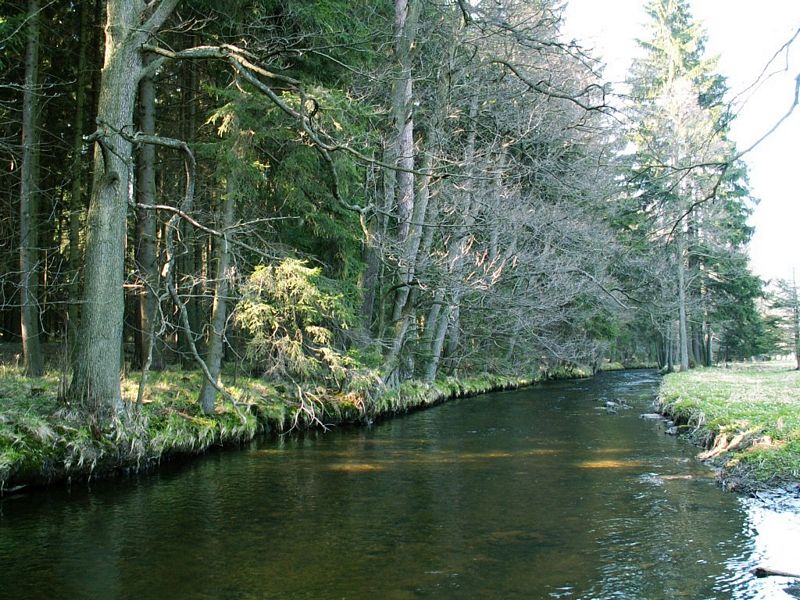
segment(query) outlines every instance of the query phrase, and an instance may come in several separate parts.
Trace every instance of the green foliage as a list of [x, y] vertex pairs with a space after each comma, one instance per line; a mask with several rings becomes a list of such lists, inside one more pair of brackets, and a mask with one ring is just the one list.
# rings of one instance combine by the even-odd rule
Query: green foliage
[[792, 281], [784, 280], [777, 281], [769, 296], [770, 307], [772, 311], [770, 316], [776, 335], [776, 346], [781, 350], [795, 355], [796, 360], [800, 360], [800, 298], [798, 294], [798, 287], [794, 278]]
[[242, 288], [242, 299], [235, 312], [235, 320], [249, 335], [247, 349], [249, 358], [271, 376], [302, 381], [317, 381], [340, 387], [345, 379], [348, 369], [354, 366], [354, 361], [334, 347], [337, 334], [347, 329], [353, 318], [334, 282], [322, 276], [320, 268], [309, 268], [304, 261], [288, 258], [273, 266], [259, 265]]
[[[139, 410], [129, 407], [130, 415], [104, 423], [87, 423], [86, 415], [56, 400], [57, 375], [31, 380], [6, 371], [0, 383], [0, 395], [3, 399], [0, 415], [0, 492], [10, 483], [44, 483], [68, 477], [83, 478], [107, 474], [121, 468], [142, 469], [174, 453], [198, 453], [215, 444], [234, 443], [252, 439], [260, 429], [274, 425], [281, 429], [289, 404], [282, 403], [277, 411], [274, 403], [263, 397], [252, 403], [241, 390], [233, 390], [237, 401], [256, 408], [246, 410], [229, 404], [222, 406], [210, 417], [204, 416], [194, 399], [201, 379], [199, 373], [167, 372], [155, 374], [150, 400]], [[126, 380], [123, 386], [129, 399], [135, 396], [135, 382]], [[250, 395], [263, 392], [262, 387], [252, 380], [248, 388]]]
[[[198, 454], [214, 445], [240, 443], [251, 439], [260, 431], [285, 431], [319, 426], [322, 418], [329, 423], [355, 422], [390, 415], [431, 405], [448, 399], [523, 386], [549, 378], [586, 376], [577, 369], [567, 369], [540, 374], [534, 378], [500, 376], [486, 373], [468, 379], [444, 378], [431, 385], [419, 382], [406, 382], [394, 390], [382, 386], [375, 370], [363, 367], [349, 370], [346, 392], [322, 389], [313, 385], [297, 386], [270, 385], [261, 379], [240, 376], [229, 389], [236, 402], [220, 404], [212, 415], [204, 415], [195, 398], [203, 376], [199, 372], [165, 371], [152, 374], [152, 383], [143, 407], [129, 406], [129, 417], [88, 426], [83, 414], [56, 401], [57, 378], [55, 374], [32, 381], [4, 368], [0, 386], [0, 487], [0, 492], [19, 483], [47, 483], [59, 479], [103, 476], [123, 468], [136, 471], [157, 463], [175, 454]], [[123, 393], [130, 402], [135, 397], [136, 381], [124, 380]], [[297, 389], [315, 407], [313, 413], [302, 410], [297, 401]], [[306, 299], [316, 297], [319, 292], [307, 291]]]
[[740, 253], [730, 253], [707, 265], [707, 271], [711, 275], [706, 285], [713, 299], [711, 316], [718, 325], [720, 332], [721, 359], [730, 360], [742, 360], [753, 356], [773, 354], [777, 348], [778, 333], [773, 320], [767, 318], [758, 308], [757, 301], [763, 298], [763, 282], [747, 270], [747, 257]]
[[651, 20], [651, 37], [638, 42], [645, 51], [645, 56], [636, 60], [632, 69], [635, 81], [634, 92], [636, 96], [652, 99], [660, 95], [670, 78], [686, 77], [693, 83], [700, 105], [705, 108], [720, 103], [726, 90], [724, 78], [715, 72], [717, 60], [704, 58], [706, 35], [701, 27], [692, 17], [688, 0], [649, 0], [645, 9]]
[[[716, 73], [716, 59], [705, 57], [705, 32], [692, 18], [688, 0], [650, 0], [645, 7], [650, 18], [650, 37], [640, 42], [646, 53], [633, 64], [630, 78], [636, 103], [637, 122], [629, 137], [638, 147], [629, 163], [628, 196], [614, 221], [627, 252], [619, 259], [619, 274], [644, 309], [646, 317], [637, 316], [630, 346], [660, 348], [651, 340], [660, 340], [661, 360], [665, 360], [670, 330], [681, 309], [686, 314], [687, 336], [698, 340], [709, 333], [722, 339], [720, 359], [742, 358], [768, 352], [774, 347], [772, 329], [759, 312], [757, 302], [762, 296], [762, 283], [747, 270], [746, 245], [753, 232], [747, 221], [752, 208], [746, 166], [733, 158], [737, 152], [728, 137], [728, 117], [721, 103], [726, 90], [724, 79]], [[701, 355], [693, 357], [700, 362], [708, 362], [707, 345], [695, 344]], [[684, 298], [680, 300], [677, 271], [682, 273]], [[702, 166], [716, 162], [726, 168]], [[646, 345], [641, 342], [644, 335], [650, 340]]]

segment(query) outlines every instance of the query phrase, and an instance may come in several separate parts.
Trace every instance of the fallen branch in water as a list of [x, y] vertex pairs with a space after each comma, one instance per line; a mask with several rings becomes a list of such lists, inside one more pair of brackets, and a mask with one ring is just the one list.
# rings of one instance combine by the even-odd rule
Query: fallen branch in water
[[756, 568], [751, 571], [756, 577], [761, 578], [771, 576], [776, 576], [796, 578], [800, 578], [800, 574], [788, 573], [789, 572], [778, 571], [767, 568], [761, 567]]

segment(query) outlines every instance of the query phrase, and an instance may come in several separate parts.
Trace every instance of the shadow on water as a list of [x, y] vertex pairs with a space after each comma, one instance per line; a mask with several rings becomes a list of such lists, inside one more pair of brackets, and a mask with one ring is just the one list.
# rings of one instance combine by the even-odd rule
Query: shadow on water
[[0, 505], [0, 598], [503, 598], [787, 598], [787, 578], [755, 579], [748, 571], [758, 564], [797, 572], [797, 554], [779, 546], [789, 530], [798, 542], [800, 510], [756, 499], [742, 499], [718, 490], [709, 471], [693, 459], [696, 449], [664, 433], [663, 424], [638, 418], [649, 410], [659, 381], [653, 372], [625, 372], [460, 400], [367, 428], [265, 442], [245, 450], [213, 454], [184, 468], [136, 480], [9, 499]]

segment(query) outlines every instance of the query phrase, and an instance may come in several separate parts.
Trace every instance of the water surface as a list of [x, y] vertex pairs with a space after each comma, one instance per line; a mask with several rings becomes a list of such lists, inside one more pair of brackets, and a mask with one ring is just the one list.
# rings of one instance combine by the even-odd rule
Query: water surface
[[461, 400], [370, 427], [259, 442], [246, 449], [220, 452], [156, 475], [7, 498], [0, 505], [0, 598], [206, 598], [210, 599], [431, 598], [787, 598], [788, 578], [755, 579], [748, 571], [757, 564], [798, 571], [797, 559], [770, 541], [800, 531], [797, 513], [776, 511], [719, 490], [708, 470], [693, 459], [697, 449], [665, 434], [663, 424], [638, 418], [651, 406], [659, 380], [652, 372], [626, 372]]

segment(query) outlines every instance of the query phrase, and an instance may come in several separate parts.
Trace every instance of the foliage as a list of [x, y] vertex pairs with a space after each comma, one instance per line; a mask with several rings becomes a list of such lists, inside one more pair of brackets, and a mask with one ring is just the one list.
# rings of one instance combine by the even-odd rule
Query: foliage
[[236, 322], [250, 335], [247, 344], [248, 357], [263, 369], [267, 375], [305, 382], [318, 380], [340, 388], [349, 369], [355, 362], [336, 348], [336, 341], [348, 327], [353, 318], [334, 282], [322, 276], [320, 268], [310, 268], [303, 260], [285, 259], [275, 266], [259, 265], [242, 288], [242, 299], [235, 312]]
[[[635, 101], [628, 135], [637, 151], [628, 158], [625, 197], [613, 221], [620, 234], [620, 241], [631, 251], [620, 258], [619, 272], [642, 311], [633, 321], [632, 336], [618, 340], [639, 348], [648, 345], [656, 349], [660, 363], [671, 368], [680, 359], [682, 369], [720, 359], [749, 356], [770, 350], [770, 329], [755, 306], [762, 294], [762, 283], [747, 270], [746, 247], [753, 230], [746, 222], [751, 210], [746, 166], [734, 160], [736, 149], [728, 138], [729, 118], [722, 102], [726, 89], [724, 79], [716, 73], [716, 58], [705, 56], [705, 34], [701, 26], [693, 20], [687, 0], [650, 0], [645, 7], [650, 19], [650, 36], [639, 42], [646, 53], [634, 61], [629, 78]], [[642, 336], [649, 338], [649, 344], [643, 343]], [[631, 352], [623, 345], [622, 354]]]
[[793, 277], [792, 281], [786, 280], [778, 280], [770, 291], [768, 298], [770, 313], [768, 317], [772, 320], [776, 335], [775, 346], [782, 351], [795, 355], [797, 369], [800, 369], [800, 301], [797, 284]]
[[[632, 132], [638, 154], [619, 159], [627, 140], [608, 113], [604, 89], [587, 54], [562, 40], [556, 0], [460, 3], [412, 1], [406, 26], [392, 3], [363, 0], [247, 0], [230, 3], [184, 2], [148, 40], [166, 50], [241, 48], [235, 70], [225, 58], [159, 61], [154, 109], [159, 136], [188, 142], [196, 161], [193, 205], [180, 213], [186, 180], [184, 157], [173, 148], [159, 147], [153, 233], [144, 230], [144, 210], [126, 210], [145, 178], [137, 177], [92, 206], [118, 207], [119, 224], [100, 245], [96, 231], [118, 219], [88, 219], [78, 177], [63, 150], [84, 125], [73, 121], [78, 96], [102, 101], [125, 88], [130, 96], [105, 108], [132, 107], [142, 71], [119, 72], [118, 89], [101, 91], [102, 13], [122, 3], [96, 3], [88, 24], [79, 18], [88, 3], [53, 1], [42, 8], [51, 31], [42, 47], [43, 130], [39, 251], [40, 317], [50, 341], [68, 355], [79, 304], [86, 322], [105, 327], [86, 307], [114, 307], [113, 335], [80, 342], [121, 339], [126, 370], [145, 365], [142, 299], [158, 296], [157, 353], [140, 412], [97, 422], [74, 407], [56, 403], [48, 386], [41, 405], [28, 405], [34, 389], [11, 390], [15, 402], [1, 428], [3, 471], [57, 463], [62, 472], [90, 474], [118, 464], [145, 466], [172, 452], [198, 452], [213, 444], [247, 439], [265, 424], [279, 430], [363, 418], [518, 382], [517, 376], [562, 376], [575, 365], [610, 366], [651, 359], [667, 345], [677, 310], [674, 258], [686, 265], [689, 320], [696, 337], [707, 335], [733, 357], [763, 349], [767, 336], [755, 308], [760, 283], [747, 274], [742, 251], [749, 238], [746, 169], [729, 163], [713, 200], [704, 197], [714, 186], [719, 164], [735, 153], [727, 137], [723, 81], [703, 51], [703, 32], [691, 19], [688, 0], [651, 0], [647, 9], [657, 24], [633, 73], [641, 127]], [[0, 269], [0, 313], [3, 339], [17, 342], [17, 171], [0, 173]], [[195, 371], [174, 371], [224, 338], [228, 344], [225, 388], [233, 400], [202, 416], [192, 397], [203, 381]], [[16, 162], [21, 64], [0, 59], [0, 151], [10, 166]], [[103, 117], [103, 148], [86, 146], [82, 153], [118, 147], [103, 163], [122, 158], [117, 177], [146, 166], [141, 141], [127, 149], [143, 118], [119, 114], [118, 132]], [[116, 294], [111, 302], [82, 302], [76, 297], [86, 256], [104, 256], [103, 249], [124, 249], [124, 263], [96, 287]], [[0, 8], [0, 38], [14, 57], [22, 50], [22, 1]], [[98, 402], [117, 401], [118, 353], [113, 348], [103, 369], [86, 359], [72, 370], [109, 383]], [[238, 303], [226, 327], [208, 322], [214, 300]], [[90, 48], [84, 90], [76, 90], [78, 47]], [[135, 381], [123, 380], [122, 397], [135, 396]], [[168, 289], [157, 273], [173, 273], [176, 289]], [[137, 41], [129, 59], [134, 67], [144, 50]], [[153, 264], [144, 266], [142, 247], [152, 248]], [[142, 16], [163, 14], [136, 2]], [[96, 101], [84, 121], [94, 129]], [[256, 380], [241, 375], [244, 370], [269, 375]], [[226, 270], [212, 264], [225, 253]], [[163, 244], [174, 233], [175, 248]], [[482, 374], [465, 382], [458, 375]]]

